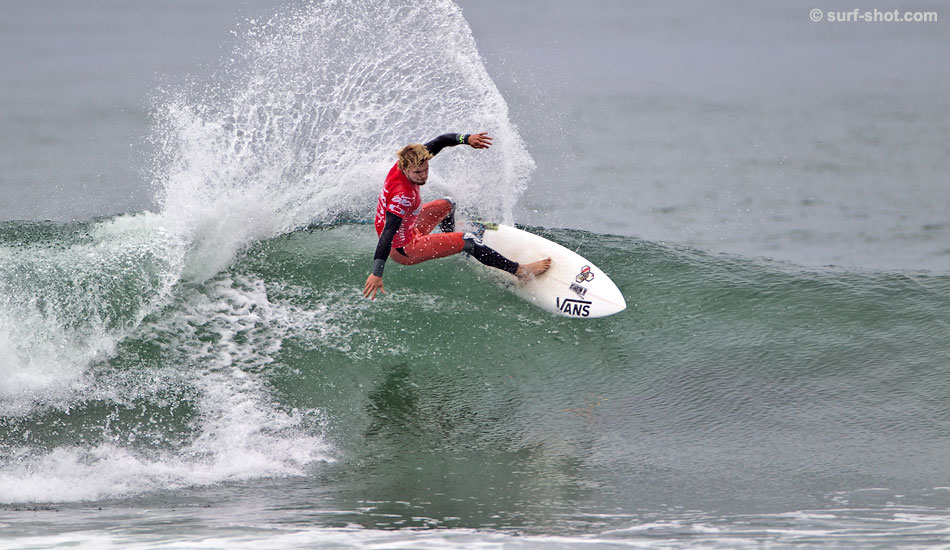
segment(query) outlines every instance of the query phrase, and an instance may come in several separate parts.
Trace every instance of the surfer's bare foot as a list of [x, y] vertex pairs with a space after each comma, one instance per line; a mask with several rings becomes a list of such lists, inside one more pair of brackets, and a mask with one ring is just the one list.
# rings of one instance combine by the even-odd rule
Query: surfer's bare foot
[[517, 270], [516, 275], [522, 282], [526, 282], [546, 272], [551, 266], [551, 258], [546, 258], [538, 261], [519, 265]]

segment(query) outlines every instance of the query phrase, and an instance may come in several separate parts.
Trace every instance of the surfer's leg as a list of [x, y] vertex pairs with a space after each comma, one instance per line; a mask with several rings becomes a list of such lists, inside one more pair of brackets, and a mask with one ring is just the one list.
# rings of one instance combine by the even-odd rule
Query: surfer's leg
[[463, 238], [465, 242], [464, 251], [483, 264], [492, 267], [506, 271], [516, 276], [523, 281], [527, 281], [547, 271], [551, 265], [551, 258], [546, 258], [532, 263], [519, 263], [512, 261], [493, 249], [483, 244], [478, 237], [470, 233], [465, 233]]
[[390, 258], [403, 265], [413, 265], [429, 260], [446, 257], [463, 251], [469, 254], [484, 265], [506, 271], [522, 280], [526, 280], [545, 272], [551, 265], [551, 259], [547, 258], [536, 262], [522, 264], [512, 261], [493, 249], [483, 244], [475, 235], [468, 233], [453, 232], [424, 235], [419, 235], [408, 245], [391, 251]]
[[454, 233], [441, 233], [417, 236], [411, 243], [402, 248], [402, 253], [397, 249], [392, 250], [390, 258], [403, 265], [414, 265], [426, 261], [456, 254], [462, 251], [465, 244], [462, 233], [452, 232]]
[[440, 229], [442, 233], [450, 233], [455, 232], [455, 201], [450, 197], [446, 197], [444, 200], [450, 203], [451, 208], [449, 212], [442, 220], [439, 224]]
[[465, 233], [463, 238], [464, 242], [463, 250], [481, 263], [485, 265], [506, 271], [514, 275], [518, 270], [519, 264], [510, 260], [491, 248], [484, 245], [473, 233]]
[[448, 199], [439, 199], [424, 204], [414, 226], [420, 235], [426, 235], [432, 232], [437, 225], [441, 227], [444, 233], [449, 233], [454, 231], [454, 205], [452, 201]]

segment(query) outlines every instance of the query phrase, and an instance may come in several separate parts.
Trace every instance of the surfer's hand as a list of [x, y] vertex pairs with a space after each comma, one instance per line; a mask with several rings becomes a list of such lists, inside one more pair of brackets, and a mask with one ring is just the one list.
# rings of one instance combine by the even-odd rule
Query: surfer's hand
[[493, 139], [485, 132], [481, 132], [483, 133], [470, 134], [467, 141], [470, 146], [477, 149], [486, 149], [490, 147], [492, 143]]
[[364, 298], [368, 298], [374, 301], [377, 291], [385, 293], [382, 277], [370, 274], [367, 279], [364, 288], [363, 294]]

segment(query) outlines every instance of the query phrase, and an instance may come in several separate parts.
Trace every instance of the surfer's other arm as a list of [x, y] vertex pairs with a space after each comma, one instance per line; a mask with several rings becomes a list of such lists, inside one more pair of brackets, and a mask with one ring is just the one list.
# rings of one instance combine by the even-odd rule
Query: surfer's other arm
[[364, 297], [375, 299], [376, 291], [385, 292], [382, 277], [386, 259], [388, 258], [392, 248], [392, 242], [402, 223], [402, 218], [391, 212], [387, 211], [385, 225], [379, 239], [374, 258], [373, 271], [369, 276], [364, 287]]

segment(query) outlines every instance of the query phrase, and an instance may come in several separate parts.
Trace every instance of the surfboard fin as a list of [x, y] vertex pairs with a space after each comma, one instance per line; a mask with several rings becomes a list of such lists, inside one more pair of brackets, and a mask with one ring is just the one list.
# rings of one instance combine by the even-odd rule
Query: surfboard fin
[[486, 230], [494, 231], [498, 230], [499, 224], [492, 222], [485, 221], [479, 220], [474, 220], [470, 222], [472, 226], [471, 232], [475, 234], [479, 239], [483, 238]]

